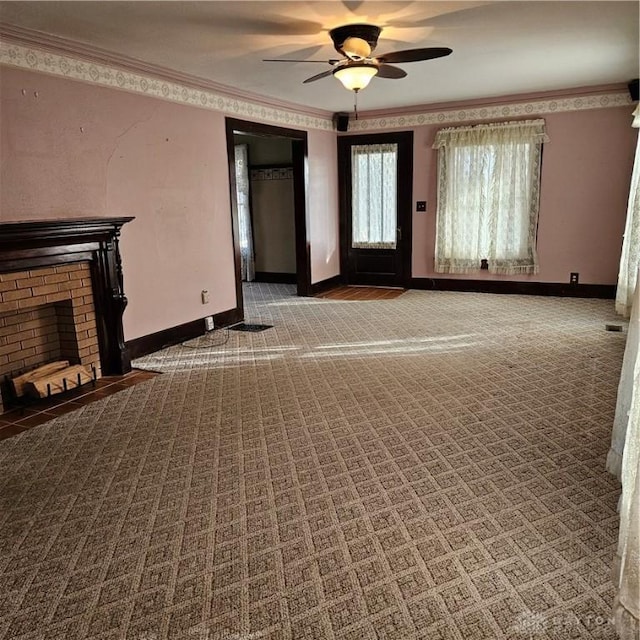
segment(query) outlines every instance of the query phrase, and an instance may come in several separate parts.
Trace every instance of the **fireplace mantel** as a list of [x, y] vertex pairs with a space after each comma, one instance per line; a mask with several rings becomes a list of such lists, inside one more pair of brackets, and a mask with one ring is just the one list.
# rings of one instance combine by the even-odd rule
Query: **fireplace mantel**
[[95, 305], [101, 369], [104, 375], [121, 375], [131, 370], [130, 358], [124, 339], [122, 318], [127, 302], [123, 289], [123, 273], [118, 241], [122, 226], [135, 218], [131, 217], [109, 217], [105, 218], [72, 218], [52, 220], [32, 220], [16, 222], [0, 222], [0, 274], [34, 269], [54, 265], [85, 261], [90, 264], [93, 293]]

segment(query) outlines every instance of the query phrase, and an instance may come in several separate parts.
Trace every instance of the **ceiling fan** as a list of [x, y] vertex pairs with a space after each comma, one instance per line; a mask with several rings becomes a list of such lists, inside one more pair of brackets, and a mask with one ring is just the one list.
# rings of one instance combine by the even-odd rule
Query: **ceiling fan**
[[337, 52], [345, 57], [338, 59], [331, 59], [327, 61], [313, 60], [268, 59], [263, 62], [309, 62], [331, 64], [331, 69], [307, 78], [303, 83], [310, 83], [332, 75], [336, 77], [347, 89], [356, 93], [367, 86], [374, 76], [387, 79], [400, 79], [408, 75], [404, 70], [392, 64], [397, 63], [405, 63], [429, 60], [450, 55], [453, 49], [442, 47], [432, 47], [402, 50], [380, 55], [373, 55], [382, 28], [368, 24], [349, 24], [332, 29], [329, 33]]

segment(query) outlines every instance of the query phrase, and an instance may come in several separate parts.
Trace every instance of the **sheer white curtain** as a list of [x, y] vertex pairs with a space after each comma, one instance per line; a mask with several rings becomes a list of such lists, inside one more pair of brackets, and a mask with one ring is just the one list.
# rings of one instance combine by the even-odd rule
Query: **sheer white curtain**
[[434, 147], [438, 149], [438, 193], [435, 271], [442, 273], [467, 273], [478, 270], [482, 259], [487, 259], [489, 272], [499, 274], [537, 273], [538, 268], [535, 248], [538, 216], [541, 146], [547, 139], [544, 120], [534, 120], [442, 129], [436, 135]]
[[[618, 549], [614, 562], [613, 577], [616, 594], [614, 605], [614, 618], [616, 630], [622, 640], [637, 640], [640, 636], [640, 352], [640, 137], [637, 144], [628, 203], [627, 215], [616, 297], [616, 310], [626, 316], [631, 315], [618, 393], [611, 447], [607, 460], [607, 469], [621, 480], [622, 487]], [[640, 106], [634, 112], [633, 127], [640, 127]]]
[[234, 146], [235, 156], [235, 166], [236, 188], [239, 228], [241, 260], [241, 272], [242, 280], [250, 282], [255, 278], [255, 267], [251, 218], [249, 202], [249, 191], [250, 187], [248, 161], [248, 145], [240, 144]]
[[[621, 480], [622, 476], [622, 462], [629, 421], [630, 411], [634, 392], [636, 392], [634, 374], [638, 360], [638, 351], [640, 343], [640, 303], [635, 303], [630, 319], [618, 390], [611, 444], [606, 463], [607, 470]], [[636, 299], [640, 296], [640, 291], [637, 291]]]
[[[621, 435], [623, 448], [619, 471], [622, 487], [622, 494], [620, 504], [620, 524], [617, 554], [614, 561], [613, 580], [617, 592], [614, 603], [614, 618], [616, 630], [622, 640], [637, 640], [640, 636], [640, 357], [638, 357], [638, 344], [640, 340], [640, 286], [637, 286], [632, 301], [632, 314], [625, 355], [616, 411], [616, 418]], [[616, 458], [610, 453], [607, 463], [610, 470], [616, 472], [610, 467]]]
[[[626, 223], [620, 265], [616, 298], [616, 311], [624, 316], [629, 318], [631, 307], [631, 300], [635, 289], [637, 269], [640, 265], [640, 135], [637, 144], [628, 203]], [[640, 105], [634, 112], [633, 127], [640, 128]]]
[[397, 144], [352, 145], [352, 247], [357, 248], [396, 248], [397, 213], [396, 209], [397, 173]]

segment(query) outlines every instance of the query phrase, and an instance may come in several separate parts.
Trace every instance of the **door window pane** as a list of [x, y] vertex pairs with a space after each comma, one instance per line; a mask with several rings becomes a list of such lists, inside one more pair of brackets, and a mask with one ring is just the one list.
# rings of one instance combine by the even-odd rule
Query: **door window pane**
[[397, 144], [375, 144], [373, 145], [355, 145], [351, 146], [352, 171], [352, 248], [377, 248], [396, 249], [397, 211]]

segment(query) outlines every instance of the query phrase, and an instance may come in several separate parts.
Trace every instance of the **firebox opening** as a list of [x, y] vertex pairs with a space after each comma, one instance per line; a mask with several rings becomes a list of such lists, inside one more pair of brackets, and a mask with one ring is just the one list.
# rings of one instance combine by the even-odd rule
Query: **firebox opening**
[[65, 360], [71, 365], [84, 365], [95, 368], [100, 376], [100, 358], [90, 271], [88, 262], [69, 264], [1, 275], [4, 292], [0, 292], [4, 305], [15, 308], [0, 314], [0, 375], [1, 411], [10, 410], [15, 404], [15, 397], [9, 379], [51, 362]]
[[16, 404], [8, 379], [54, 361], [67, 360], [70, 365], [81, 364], [82, 360], [78, 340], [78, 334], [74, 321], [74, 312], [72, 299], [39, 306], [25, 311], [0, 315], [0, 340], [5, 351], [3, 355], [9, 359], [3, 366], [3, 378], [1, 387], [2, 397], [2, 405], [6, 411]]

